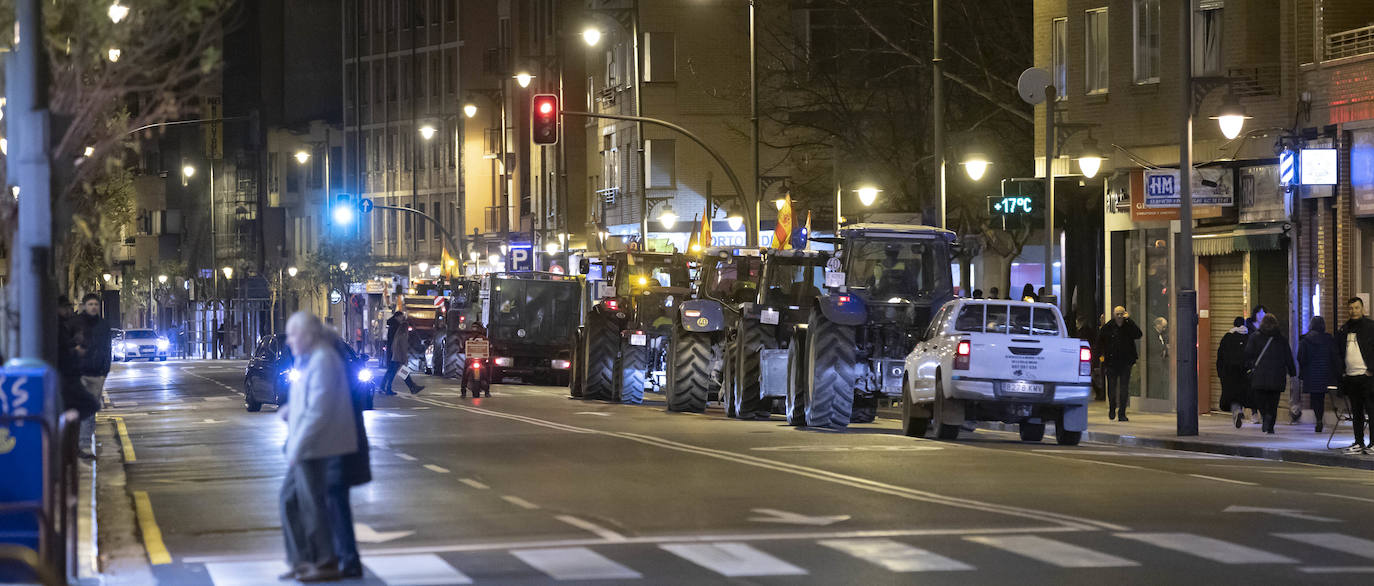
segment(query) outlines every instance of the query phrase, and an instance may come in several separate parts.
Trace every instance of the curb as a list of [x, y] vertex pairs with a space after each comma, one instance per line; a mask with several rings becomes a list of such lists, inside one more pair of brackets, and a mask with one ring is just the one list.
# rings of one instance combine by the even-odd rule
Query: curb
[[[1197, 439], [1155, 438], [1088, 430], [1083, 433], [1083, 441], [1124, 446], [1151, 448], [1273, 460], [1286, 462], [1367, 470], [1374, 470], [1374, 458], [1357, 458], [1334, 452], [1326, 453], [1307, 450], [1274, 448], [1213, 442]], [[978, 428], [996, 431], [1018, 431], [1016, 425], [997, 422], [979, 422]]]
[[132, 495], [128, 490], [121, 440], [115, 429], [115, 422], [107, 419], [96, 423], [97, 441], [104, 447], [98, 451], [98, 464], [103, 478], [95, 487], [95, 508], [98, 521], [98, 529], [93, 536], [100, 553], [100, 583], [106, 586], [116, 586], [155, 583], [145, 548], [139, 536]]

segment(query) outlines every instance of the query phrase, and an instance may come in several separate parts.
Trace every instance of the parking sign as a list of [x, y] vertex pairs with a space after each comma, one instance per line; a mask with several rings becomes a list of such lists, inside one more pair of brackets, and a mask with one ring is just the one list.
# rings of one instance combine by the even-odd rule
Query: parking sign
[[533, 261], [532, 246], [526, 245], [524, 246], [511, 246], [509, 249], [509, 268], [512, 272], [529, 271], [533, 271]]

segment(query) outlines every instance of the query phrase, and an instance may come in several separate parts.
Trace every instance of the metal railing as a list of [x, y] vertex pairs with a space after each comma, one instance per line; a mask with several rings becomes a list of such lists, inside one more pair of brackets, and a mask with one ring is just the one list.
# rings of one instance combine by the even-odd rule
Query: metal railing
[[1363, 27], [1331, 34], [1325, 36], [1325, 60], [1331, 60], [1369, 54], [1374, 54], [1374, 24]]
[[1227, 68], [1227, 76], [1231, 91], [1237, 98], [1253, 98], [1279, 95], [1281, 91], [1281, 66], [1277, 64], [1269, 64]]

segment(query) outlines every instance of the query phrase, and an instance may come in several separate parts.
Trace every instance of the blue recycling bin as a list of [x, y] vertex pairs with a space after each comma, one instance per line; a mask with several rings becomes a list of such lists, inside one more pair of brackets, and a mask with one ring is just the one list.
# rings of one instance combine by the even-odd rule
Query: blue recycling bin
[[[42, 363], [28, 364], [11, 362], [17, 366], [0, 368], [0, 543], [18, 545], [32, 549], [41, 555], [53, 545], [44, 541], [57, 538], [47, 534], [47, 528], [54, 527], [54, 518], [57, 508], [51, 488], [61, 475], [61, 463], [59, 455], [57, 373]], [[23, 578], [6, 574], [17, 569], [0, 565], [0, 583]]]

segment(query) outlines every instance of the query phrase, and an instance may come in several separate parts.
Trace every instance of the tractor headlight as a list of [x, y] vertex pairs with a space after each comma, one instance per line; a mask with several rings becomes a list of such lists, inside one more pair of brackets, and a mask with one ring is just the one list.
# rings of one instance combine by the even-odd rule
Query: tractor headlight
[[372, 381], [374, 377], [374, 374], [370, 368], [364, 367], [358, 371], [357, 377], [360, 382], [366, 383]]
[[284, 372], [286, 379], [290, 382], [296, 382], [300, 377], [300, 373], [296, 368], [291, 368]]
[[170, 345], [169, 341], [164, 338], [158, 338], [156, 341], [156, 346], [159, 351], [165, 351], [169, 349]]

